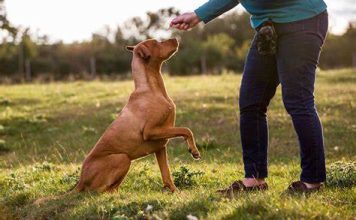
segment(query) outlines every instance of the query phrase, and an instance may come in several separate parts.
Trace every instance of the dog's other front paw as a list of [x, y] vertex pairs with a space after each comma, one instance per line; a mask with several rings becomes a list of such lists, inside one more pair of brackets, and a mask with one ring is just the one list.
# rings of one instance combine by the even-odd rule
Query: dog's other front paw
[[200, 160], [201, 159], [201, 155], [199, 151], [197, 150], [195, 150], [189, 149], [189, 151], [194, 159], [196, 160]]

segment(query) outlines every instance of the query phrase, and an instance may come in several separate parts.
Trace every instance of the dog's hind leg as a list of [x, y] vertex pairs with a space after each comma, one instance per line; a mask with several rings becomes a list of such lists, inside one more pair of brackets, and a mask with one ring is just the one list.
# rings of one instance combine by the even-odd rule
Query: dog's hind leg
[[76, 191], [94, 191], [101, 192], [111, 190], [115, 187], [118, 187], [126, 175], [129, 169], [131, 163], [131, 159], [125, 154], [112, 154], [104, 156], [85, 162], [83, 168], [81, 178]]
[[[115, 155], [115, 160], [111, 162], [115, 165], [116, 168], [112, 168], [114, 169], [113, 171], [112, 178], [110, 186], [105, 190], [108, 191], [113, 191], [117, 189], [124, 179], [128, 172], [131, 164], [131, 159], [125, 154], [119, 154]], [[116, 162], [119, 161], [119, 163]]]

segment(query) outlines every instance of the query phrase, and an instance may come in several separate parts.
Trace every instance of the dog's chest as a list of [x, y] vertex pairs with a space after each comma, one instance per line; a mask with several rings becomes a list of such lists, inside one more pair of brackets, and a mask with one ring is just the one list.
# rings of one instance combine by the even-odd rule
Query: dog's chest
[[165, 98], [159, 97], [161, 98], [157, 98], [157, 100], [151, 103], [150, 102], [150, 107], [151, 111], [155, 112], [156, 110], [157, 114], [161, 114], [163, 118], [164, 117], [173, 114], [175, 114], [175, 105], [173, 101], [169, 98]]

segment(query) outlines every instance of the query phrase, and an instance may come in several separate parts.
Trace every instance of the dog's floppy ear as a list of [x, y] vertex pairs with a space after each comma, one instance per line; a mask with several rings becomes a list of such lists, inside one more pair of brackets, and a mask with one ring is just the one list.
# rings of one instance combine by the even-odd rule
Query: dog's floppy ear
[[142, 58], [146, 60], [147, 60], [151, 57], [151, 53], [149, 49], [143, 44], [142, 44], [138, 46], [136, 50], [136, 53]]
[[126, 50], [130, 51], [131, 52], [134, 50], [135, 46], [126, 46]]

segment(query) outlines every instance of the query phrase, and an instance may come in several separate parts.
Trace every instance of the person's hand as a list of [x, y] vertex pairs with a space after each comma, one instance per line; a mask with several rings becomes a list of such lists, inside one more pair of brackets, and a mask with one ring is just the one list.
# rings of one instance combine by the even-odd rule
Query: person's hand
[[187, 30], [196, 26], [200, 21], [200, 19], [195, 12], [189, 12], [178, 16], [171, 21], [170, 26], [171, 27], [181, 30]]

